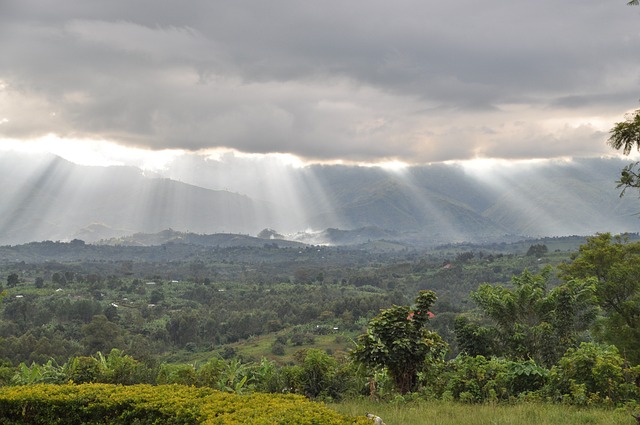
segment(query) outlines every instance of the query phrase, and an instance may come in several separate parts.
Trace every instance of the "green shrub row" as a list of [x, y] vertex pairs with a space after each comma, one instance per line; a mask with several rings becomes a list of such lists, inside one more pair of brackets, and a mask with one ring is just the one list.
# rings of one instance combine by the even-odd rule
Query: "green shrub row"
[[537, 365], [533, 360], [517, 361], [500, 358], [486, 358], [482, 356], [458, 356], [455, 360], [427, 367], [422, 377], [422, 392], [430, 398], [468, 402], [482, 402], [511, 401], [520, 399], [556, 402], [575, 405], [622, 405], [640, 401], [640, 366], [630, 367], [622, 358], [615, 347], [591, 343], [583, 343], [577, 348], [569, 349], [556, 365], [549, 369]]
[[263, 425], [269, 424], [292, 425], [363, 425], [369, 423], [365, 417], [346, 417], [318, 403], [309, 401], [301, 396], [289, 394], [260, 394], [240, 395], [220, 392], [209, 388], [200, 388], [177, 385], [140, 385], [124, 386], [109, 384], [67, 384], [63, 385], [39, 384], [35, 385], [0, 388], [0, 424], [66, 425], [83, 424], [145, 425], [160, 424], [176, 425], [211, 424], [238, 425], [242, 424]]
[[[342, 359], [337, 359], [320, 350], [301, 350], [296, 357], [299, 364], [280, 366], [264, 358], [260, 363], [242, 363], [239, 359], [225, 360], [214, 358], [197, 366], [190, 364], [163, 364], [154, 370], [114, 349], [108, 356], [76, 357], [61, 367], [51, 363], [6, 369], [5, 383], [11, 385], [103, 383], [125, 385], [141, 384], [162, 385], [174, 384], [212, 389], [230, 393], [292, 393], [318, 400], [331, 401], [368, 395], [381, 400], [393, 400], [398, 394], [390, 374], [384, 369], [368, 369]], [[460, 401], [468, 403], [497, 402], [510, 402], [516, 400], [535, 400], [576, 405], [623, 405], [640, 401], [640, 366], [630, 367], [614, 346], [584, 343], [579, 347], [568, 350], [558, 363], [549, 369], [539, 365], [532, 360], [515, 360], [491, 357], [461, 355], [452, 360], [430, 359], [422, 365], [418, 375], [417, 392], [410, 397]]]
[[352, 363], [339, 360], [318, 349], [300, 350], [296, 355], [297, 365], [280, 366], [271, 360], [263, 359], [258, 363], [244, 363], [237, 359], [225, 360], [218, 358], [212, 358], [202, 364], [164, 364], [151, 368], [114, 348], [106, 357], [99, 352], [94, 356], [73, 357], [63, 365], [57, 365], [52, 360], [42, 365], [34, 364], [28, 365], [22, 363], [16, 368], [8, 366], [0, 367], [0, 385], [27, 385], [44, 383], [61, 384], [72, 382], [77, 384], [88, 383], [102, 383], [128, 385], [139, 384], [165, 385], [172, 384], [201, 387], [207, 387], [227, 392], [242, 393], [254, 392], [275, 393], [291, 393], [304, 395], [310, 398], [331, 401], [347, 396], [356, 395], [362, 385], [356, 374], [356, 368]]

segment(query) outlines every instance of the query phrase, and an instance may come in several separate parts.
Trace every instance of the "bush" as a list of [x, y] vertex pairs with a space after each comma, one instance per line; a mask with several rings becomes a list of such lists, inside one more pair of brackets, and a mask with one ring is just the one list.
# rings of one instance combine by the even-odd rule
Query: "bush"
[[271, 353], [278, 356], [283, 356], [285, 353], [285, 345], [276, 341], [271, 345]]
[[65, 372], [68, 378], [72, 381], [79, 384], [84, 383], [100, 382], [102, 376], [102, 372], [99, 361], [93, 357], [80, 356], [72, 359], [68, 362], [65, 368]]
[[555, 400], [578, 405], [599, 404], [621, 404], [627, 401], [637, 400], [640, 395], [640, 391], [635, 384], [636, 380], [640, 379], [640, 367], [631, 368], [625, 367], [625, 361], [614, 346], [591, 343], [582, 343], [578, 349], [569, 349], [564, 356], [551, 370], [549, 393]]
[[425, 389], [436, 397], [448, 400], [457, 400], [465, 402], [507, 401], [513, 398], [517, 398], [543, 389], [549, 372], [532, 360], [524, 361], [513, 361], [500, 358], [492, 358], [488, 359], [483, 356], [474, 357], [461, 355], [426, 376]]
[[56, 424], [102, 424], [106, 423], [118, 425], [133, 424], [139, 425], [164, 424], [178, 425], [187, 424], [246, 424], [259, 425], [263, 424], [302, 425], [322, 424], [327, 425], [364, 425], [369, 423], [365, 417], [352, 418], [344, 416], [319, 404], [311, 402], [300, 396], [256, 394], [245, 396], [223, 393], [207, 388], [199, 388], [176, 385], [163, 386], [137, 385], [124, 387], [108, 384], [52, 385], [38, 385], [0, 388], [0, 421], [6, 425], [29, 424], [45, 425]]
[[216, 358], [212, 358], [206, 363], [201, 366], [197, 371], [197, 380], [199, 386], [207, 386], [213, 388], [218, 388], [223, 372], [226, 368], [226, 364], [223, 360]]
[[165, 363], [160, 366], [157, 377], [157, 384], [174, 384], [187, 385], [191, 386], [196, 384], [198, 380], [194, 366], [189, 364], [167, 364]]

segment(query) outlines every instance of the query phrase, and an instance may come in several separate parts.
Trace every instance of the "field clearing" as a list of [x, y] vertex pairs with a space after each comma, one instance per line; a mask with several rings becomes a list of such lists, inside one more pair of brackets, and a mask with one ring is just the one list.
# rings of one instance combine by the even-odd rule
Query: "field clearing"
[[237, 354], [246, 358], [256, 359], [265, 358], [275, 361], [280, 364], [289, 364], [295, 362], [294, 354], [299, 351], [305, 349], [318, 349], [334, 354], [345, 353], [354, 346], [350, 336], [340, 333], [332, 333], [325, 335], [313, 335], [314, 342], [296, 346], [289, 344], [284, 347], [284, 355], [273, 355], [270, 348], [278, 336], [290, 333], [290, 331], [282, 331], [277, 333], [258, 336], [230, 345], [235, 349]]
[[570, 406], [547, 404], [533, 404], [525, 403], [513, 405], [478, 405], [447, 402], [438, 402], [380, 403], [367, 400], [358, 400], [328, 405], [333, 409], [343, 414], [354, 416], [372, 413], [381, 417], [387, 425], [505, 425], [622, 425], [627, 424], [632, 425], [636, 423], [629, 410], [622, 409], [612, 410], [594, 408], [582, 409]]

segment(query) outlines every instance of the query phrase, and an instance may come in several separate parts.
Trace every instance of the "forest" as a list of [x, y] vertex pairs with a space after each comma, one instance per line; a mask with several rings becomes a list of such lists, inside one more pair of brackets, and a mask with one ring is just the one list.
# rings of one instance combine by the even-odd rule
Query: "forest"
[[132, 385], [182, 384], [234, 393], [291, 393], [326, 402], [360, 399], [383, 401], [439, 400], [469, 403], [538, 401], [585, 406], [637, 408], [640, 391], [640, 289], [636, 277], [640, 271], [640, 243], [637, 235], [613, 236], [605, 233], [586, 238], [555, 238], [489, 245], [448, 245], [428, 250], [385, 249], [384, 245], [352, 247], [311, 246], [282, 248], [268, 242], [262, 247], [222, 248], [175, 244], [145, 247], [87, 245], [83, 241], [34, 243], [0, 248], [2, 287], [0, 334], [0, 384], [5, 387], [40, 384], [93, 383]]

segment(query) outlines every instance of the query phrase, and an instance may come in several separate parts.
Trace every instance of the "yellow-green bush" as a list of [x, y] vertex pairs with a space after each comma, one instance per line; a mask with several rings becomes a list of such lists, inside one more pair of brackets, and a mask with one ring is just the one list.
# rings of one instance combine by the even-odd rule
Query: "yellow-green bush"
[[265, 425], [270, 424], [295, 425], [347, 425], [368, 424], [365, 418], [348, 418], [320, 404], [311, 402], [300, 396], [292, 395], [254, 394], [245, 396], [220, 392], [207, 388], [199, 388], [176, 385], [162, 385], [158, 386], [144, 385], [124, 386], [104, 384], [58, 385], [38, 385], [0, 388], [0, 425], [25, 424], [117, 424], [147, 425], [156, 424], [183, 425], [190, 424], [208, 424], [237, 425], [242, 424]]

